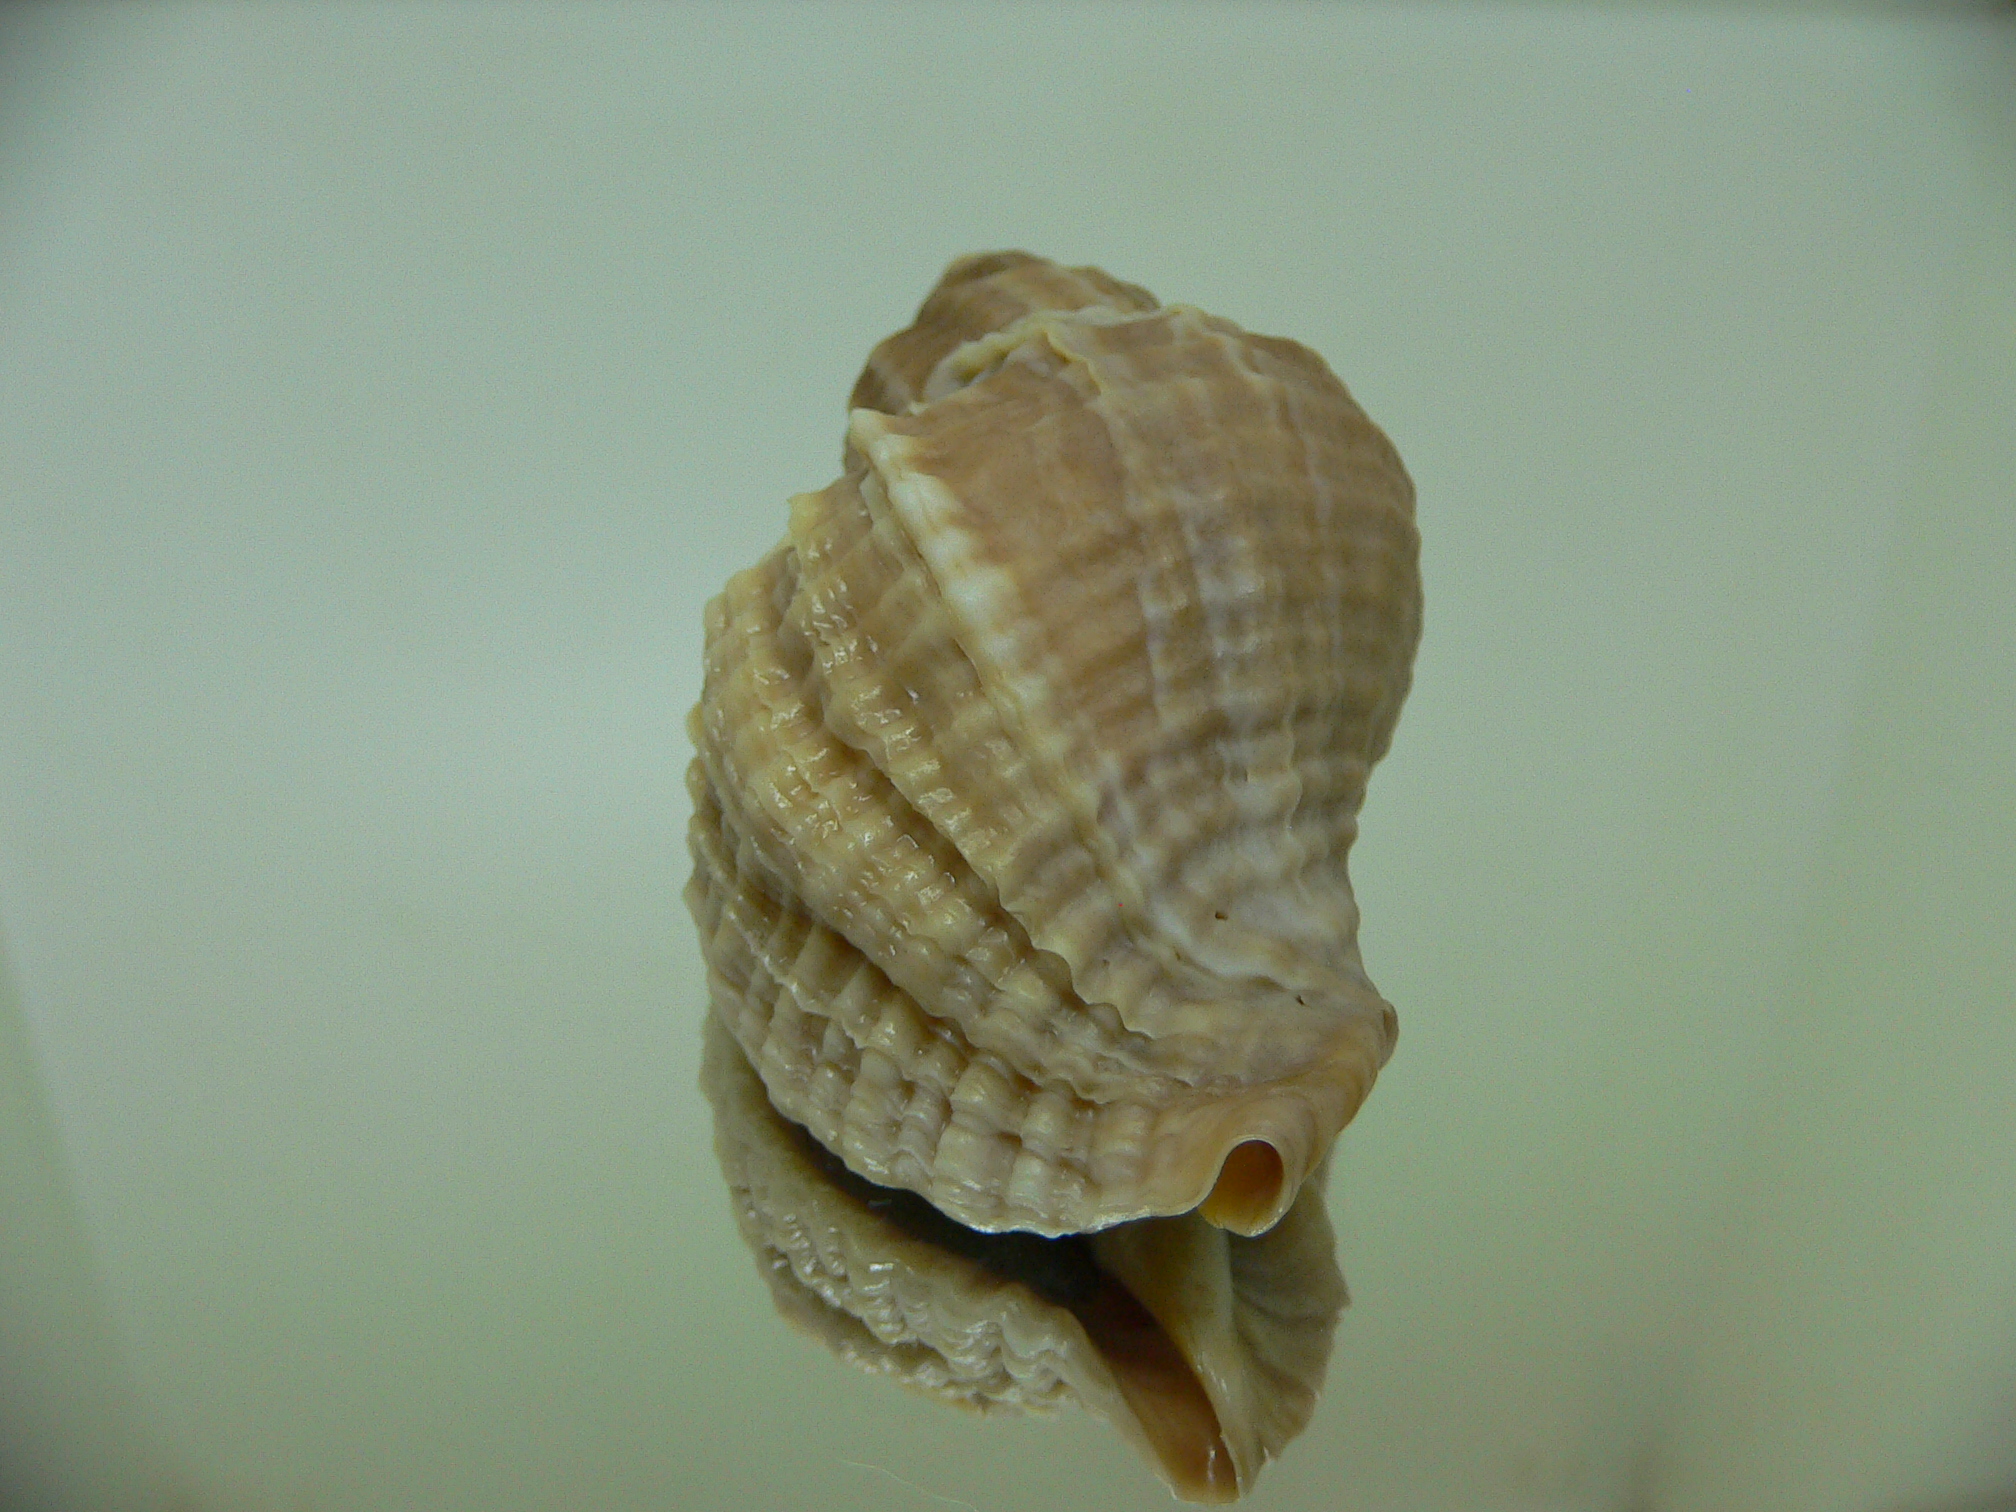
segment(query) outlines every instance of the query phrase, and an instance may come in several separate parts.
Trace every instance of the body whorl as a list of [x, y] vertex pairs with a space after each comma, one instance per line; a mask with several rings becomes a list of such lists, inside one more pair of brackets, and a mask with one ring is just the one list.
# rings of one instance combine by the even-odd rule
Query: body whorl
[[786, 538], [708, 607], [705, 692], [694, 716], [692, 907], [705, 943], [714, 1008], [779, 1109], [868, 1181], [911, 1189], [963, 1225], [1061, 1234], [1190, 1210], [1245, 1235], [1276, 1223], [1367, 1093], [1394, 1043], [1395, 1016], [1364, 975], [1346, 863], [1369, 771], [1390, 742], [1420, 631], [1420, 592], [1412, 488], [1395, 451], [1315, 354], [1085, 270], [1002, 253], [955, 263], [910, 328], [879, 345], [855, 389], [841, 477], [793, 501]]

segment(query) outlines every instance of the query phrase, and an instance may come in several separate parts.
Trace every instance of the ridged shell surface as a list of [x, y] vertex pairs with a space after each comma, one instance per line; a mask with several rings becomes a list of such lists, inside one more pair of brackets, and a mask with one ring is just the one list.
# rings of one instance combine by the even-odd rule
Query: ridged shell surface
[[1190, 1210], [1241, 1234], [1278, 1222], [1369, 1090], [1394, 1041], [1395, 1016], [1364, 975], [1346, 863], [1369, 770], [1386, 749], [1406, 690], [1421, 617], [1412, 489], [1395, 451], [1315, 354], [1088, 271], [998, 253], [953, 264], [910, 328], [879, 346], [856, 388], [840, 478], [792, 501], [786, 538], [708, 607], [705, 691], [694, 716], [692, 907], [704, 937], [714, 1007], [781, 1110], [868, 1181], [912, 1189], [963, 1225], [1061, 1234]]
[[1185, 1500], [1223, 1503], [1251, 1489], [1261, 1469], [1306, 1425], [1322, 1382], [1345, 1292], [1319, 1187], [1312, 1183], [1276, 1227], [1254, 1239], [1231, 1235], [1192, 1215], [1139, 1221], [1084, 1238], [981, 1234], [955, 1226], [913, 1194], [874, 1187], [856, 1177], [771, 1108], [763, 1087], [717, 1019], [709, 1023], [702, 1082], [714, 1109], [717, 1150], [742, 1236], [756, 1255], [780, 1313], [852, 1366], [973, 1411], [1042, 1412], [1075, 1402], [1113, 1424]]

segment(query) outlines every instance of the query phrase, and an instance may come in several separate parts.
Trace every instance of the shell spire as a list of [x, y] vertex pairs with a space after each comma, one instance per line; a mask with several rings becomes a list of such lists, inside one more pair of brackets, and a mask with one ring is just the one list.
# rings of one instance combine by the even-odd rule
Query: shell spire
[[1086, 270], [1004, 252], [954, 262], [912, 326], [879, 345], [856, 386], [841, 477], [793, 500], [786, 539], [708, 607], [704, 697], [693, 715], [692, 907], [705, 943], [713, 1005], [779, 1108], [868, 1181], [911, 1189], [966, 1226], [1061, 1234], [1187, 1211], [1243, 1235], [1279, 1221], [1366, 1095], [1393, 1045], [1396, 1017], [1363, 973], [1346, 861], [1370, 768], [1386, 750], [1410, 677], [1421, 607], [1412, 487], [1395, 451], [1316, 354]]

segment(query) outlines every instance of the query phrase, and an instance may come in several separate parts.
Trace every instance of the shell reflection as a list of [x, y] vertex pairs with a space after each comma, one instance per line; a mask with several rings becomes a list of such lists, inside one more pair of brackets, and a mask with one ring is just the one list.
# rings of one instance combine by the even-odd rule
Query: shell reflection
[[1074, 1401], [1109, 1422], [1134, 1444], [1181, 1498], [1203, 1502], [1232, 1501], [1308, 1422], [1345, 1298], [1319, 1180], [1309, 1181], [1280, 1223], [1257, 1238], [1233, 1235], [1193, 1215], [1142, 1220], [1092, 1235], [1046, 1238], [1024, 1233], [987, 1234], [956, 1225], [912, 1193], [873, 1186], [854, 1175], [804, 1131], [781, 1117], [723, 1025], [709, 1016], [702, 1079], [715, 1116], [716, 1146], [740, 1227], [784, 1316], [849, 1364], [970, 1410], [1049, 1411]]

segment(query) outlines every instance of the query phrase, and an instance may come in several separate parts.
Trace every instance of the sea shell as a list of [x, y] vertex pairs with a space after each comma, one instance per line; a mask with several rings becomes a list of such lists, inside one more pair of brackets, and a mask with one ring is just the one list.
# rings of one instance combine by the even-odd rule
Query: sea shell
[[1086, 271], [1004, 253], [954, 263], [911, 327], [878, 346], [856, 388], [841, 478], [792, 502], [786, 538], [708, 607], [703, 697], [693, 716], [692, 905], [709, 963], [712, 1003], [783, 1112], [870, 1182], [914, 1190], [962, 1225], [1061, 1234], [1193, 1210], [1242, 1235], [1273, 1226], [1364, 1098], [1393, 1046], [1397, 1020], [1362, 971], [1346, 860], [1370, 768], [1386, 750], [1409, 680], [1421, 613], [1412, 487], [1394, 449], [1315, 354]]
[[1044, 1412], [1074, 1401], [1114, 1425], [1184, 1500], [1224, 1503], [1251, 1489], [1258, 1472], [1306, 1425], [1324, 1375], [1345, 1293], [1319, 1182], [1310, 1182], [1280, 1224], [1255, 1239], [1231, 1235], [1193, 1215], [1137, 1221], [1088, 1236], [985, 1235], [953, 1224], [915, 1195], [868, 1185], [770, 1107], [764, 1088], [718, 1020], [709, 1020], [701, 1082], [714, 1108], [716, 1146], [741, 1229], [785, 1318], [851, 1365], [970, 1410]]

